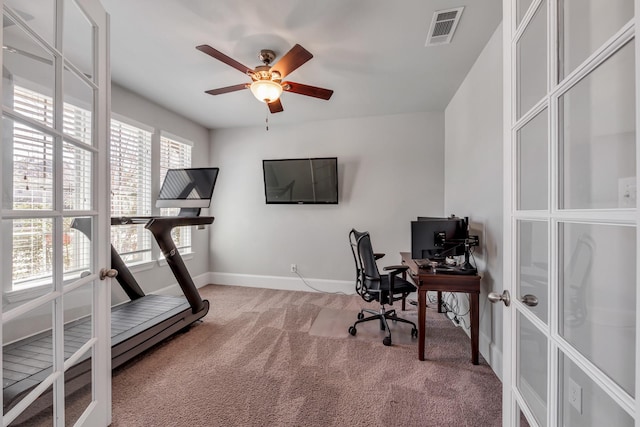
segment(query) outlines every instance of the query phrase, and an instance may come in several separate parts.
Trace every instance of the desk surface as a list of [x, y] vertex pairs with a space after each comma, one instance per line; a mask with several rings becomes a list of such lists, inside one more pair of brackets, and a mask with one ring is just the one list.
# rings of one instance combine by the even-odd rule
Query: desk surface
[[480, 292], [480, 275], [470, 275], [440, 274], [435, 274], [429, 269], [420, 269], [412, 258], [410, 252], [401, 252], [402, 264], [409, 266], [410, 273], [417, 283], [419, 287], [425, 286], [430, 290], [436, 291], [478, 293]]

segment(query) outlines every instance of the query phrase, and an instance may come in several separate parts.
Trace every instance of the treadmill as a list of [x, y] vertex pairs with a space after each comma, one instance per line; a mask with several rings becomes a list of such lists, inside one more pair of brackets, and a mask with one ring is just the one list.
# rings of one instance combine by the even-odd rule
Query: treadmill
[[[111, 219], [111, 226], [141, 224], [152, 233], [182, 291], [183, 296], [145, 294], [115, 248], [111, 244], [111, 267], [118, 272], [116, 279], [129, 298], [128, 302], [112, 307], [111, 318], [112, 370], [176, 333], [187, 328], [207, 314], [210, 306], [208, 301], [202, 299], [171, 236], [173, 228], [183, 226], [204, 226], [213, 223], [214, 217], [200, 217], [200, 208], [209, 206], [219, 168], [188, 168], [184, 169], [170, 169], [167, 173], [157, 201], [156, 207], [181, 207], [178, 217], [119, 217]], [[3, 404], [5, 413], [52, 372], [51, 359], [51, 330], [3, 346]], [[65, 355], [74, 353], [92, 337], [91, 316], [65, 323]], [[89, 382], [91, 378], [91, 354], [87, 354], [65, 372], [65, 382], [73, 385], [65, 387], [70, 391], [76, 390]], [[91, 218], [76, 218], [71, 226], [91, 238]]]

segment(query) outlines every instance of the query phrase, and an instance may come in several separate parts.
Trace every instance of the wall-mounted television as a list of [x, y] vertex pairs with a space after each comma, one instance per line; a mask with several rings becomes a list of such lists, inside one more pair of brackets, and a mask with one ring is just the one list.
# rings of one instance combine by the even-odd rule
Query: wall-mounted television
[[263, 160], [263, 172], [265, 191], [265, 199], [267, 204], [338, 204], [338, 180], [337, 157], [327, 157], [325, 158], [307, 158]]
[[156, 202], [156, 207], [161, 208], [209, 208], [219, 169], [214, 167], [208, 168], [193, 168], [169, 169], [166, 174]]

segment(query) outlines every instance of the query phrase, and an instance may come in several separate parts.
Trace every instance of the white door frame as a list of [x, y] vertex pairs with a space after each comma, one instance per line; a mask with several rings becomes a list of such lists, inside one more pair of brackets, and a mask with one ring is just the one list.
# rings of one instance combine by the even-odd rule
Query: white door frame
[[[52, 385], [54, 412], [53, 425], [65, 425], [65, 395], [64, 373], [86, 350], [91, 352], [92, 399], [74, 425], [106, 426], [111, 423], [111, 362], [110, 315], [111, 279], [99, 280], [99, 271], [110, 266], [110, 229], [109, 164], [108, 157], [110, 106], [109, 19], [99, 0], [60, 0], [51, 3], [55, 19], [55, 46], [41, 39], [54, 54], [56, 98], [53, 100], [57, 113], [54, 126], [49, 132], [58, 141], [54, 150], [55, 167], [54, 210], [43, 215], [53, 218], [56, 225], [53, 232], [54, 247], [62, 247], [62, 207], [62, 141], [64, 134], [62, 129], [63, 81], [62, 74], [66, 64], [70, 70], [80, 71], [73, 64], [65, 62], [63, 40], [65, 6], [76, 7], [88, 18], [87, 26], [93, 39], [91, 44], [93, 76], [88, 76], [88, 87], [92, 88], [93, 94], [91, 142], [85, 151], [93, 153], [92, 172], [92, 207], [85, 211], [69, 211], [65, 215], [93, 217], [91, 272], [72, 283], [64, 283], [60, 255], [54, 255], [53, 286], [50, 291], [6, 312], [0, 311], [3, 323], [16, 318], [34, 308], [53, 303], [53, 338], [55, 345], [53, 372], [37, 387], [3, 415], [2, 423], [6, 426]], [[65, 294], [81, 287], [92, 287], [92, 338], [68, 359], [64, 361], [64, 315], [63, 298]], [[30, 217], [29, 213], [14, 213], [10, 210], [2, 210], [2, 219]], [[11, 259], [11, 254], [2, 252], [4, 246], [0, 245], [0, 259]], [[0, 241], [11, 236], [3, 236], [6, 227], [0, 227]], [[12, 116], [11, 109], [2, 106], [5, 115]], [[0, 0], [0, 7], [4, 8], [4, 0]], [[21, 19], [20, 14], [14, 14], [17, 20]], [[2, 185], [2, 173], [0, 173], [0, 189]], [[22, 22], [27, 28], [30, 22]], [[0, 95], [3, 88], [0, 81]], [[0, 67], [4, 59], [0, 57]]]
[[[510, 292], [513, 305], [503, 308], [503, 423], [504, 427], [520, 425], [518, 407], [532, 425], [537, 425], [528, 408], [517, 405], [516, 389], [517, 375], [517, 342], [516, 338], [517, 324], [515, 305], [522, 304], [517, 300], [516, 287], [517, 262], [516, 219], [523, 219], [522, 214], [517, 215], [515, 210], [517, 185], [515, 137], [515, 125], [524, 119], [517, 119], [515, 100], [517, 95], [515, 61], [516, 53], [514, 40], [520, 35], [521, 28], [516, 29], [516, 10], [517, 0], [503, 0], [503, 192], [504, 202], [503, 243], [504, 247], [503, 266], [504, 288]], [[554, 289], [557, 285], [558, 255], [554, 241], [557, 231], [553, 229], [556, 220], [589, 220], [600, 218], [599, 214], [586, 211], [561, 212], [555, 208], [558, 182], [556, 144], [549, 143], [549, 209], [552, 214], [531, 212], [530, 218], [550, 219], [549, 224], [549, 260], [549, 320], [551, 332], [557, 330], [558, 314], [558, 303]], [[555, 84], [557, 37], [557, 0], [547, 0], [548, 22], [547, 27], [548, 47], [547, 94], [537, 105], [536, 112], [546, 108], [549, 115], [549, 137], [551, 142], [558, 127], [557, 99], [570, 86], [584, 76], [587, 70], [575, 69], [566, 79], [561, 88]], [[616, 389], [611, 386], [607, 392], [633, 417], [636, 426], [640, 426], [640, 318], [637, 308], [640, 304], [640, 271], [636, 268], [635, 371], [635, 398], [630, 399], [622, 393], [616, 394]], [[547, 426], [557, 426], [559, 390], [557, 386], [558, 370], [558, 348], [567, 353], [580, 354], [554, 340], [552, 345], [548, 345], [547, 358], [549, 383], [547, 389]], [[640, 44], [636, 39], [635, 47], [636, 163], [636, 190], [639, 182], [638, 175], [640, 160], [639, 138], [637, 132], [640, 118]], [[635, 17], [618, 32], [616, 36], [609, 40], [609, 47], [598, 56], [604, 58], [617, 49], [622, 41], [633, 38], [638, 22], [638, 12], [640, 8], [640, 0], [635, 0]], [[640, 221], [640, 212], [637, 208], [630, 214], [613, 212], [599, 213], [612, 222], [628, 223], [630, 217], [635, 219], [636, 249], [636, 267], [640, 257], [640, 236], [637, 225]], [[601, 383], [609, 381], [588, 362], [581, 363], [591, 376], [601, 378]], [[523, 21], [528, 19], [541, 0], [533, 0], [528, 13], [524, 16]]]

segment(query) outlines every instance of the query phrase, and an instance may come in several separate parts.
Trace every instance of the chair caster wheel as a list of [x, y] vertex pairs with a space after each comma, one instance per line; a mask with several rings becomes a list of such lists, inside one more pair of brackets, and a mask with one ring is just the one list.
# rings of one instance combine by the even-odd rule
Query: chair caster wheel
[[361, 311], [359, 314], [358, 312], [357, 319], [360, 320], [364, 318], [364, 315]]
[[411, 333], [412, 338], [417, 338], [418, 336], [418, 332], [417, 328], [412, 328]]
[[355, 336], [357, 332], [356, 328], [354, 326], [350, 326], [352, 327], [349, 327], [348, 331], [350, 335]]
[[392, 338], [388, 336], [383, 339], [383, 344], [386, 346], [391, 346], [392, 342], [391, 339]]

